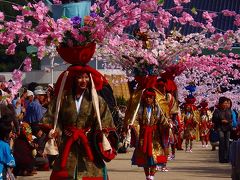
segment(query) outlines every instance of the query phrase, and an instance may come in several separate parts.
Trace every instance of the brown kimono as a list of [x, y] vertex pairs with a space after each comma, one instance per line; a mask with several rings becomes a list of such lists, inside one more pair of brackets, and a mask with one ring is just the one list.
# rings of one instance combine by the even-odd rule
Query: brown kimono
[[[104, 162], [97, 151], [94, 142], [94, 135], [97, 129], [99, 131], [99, 126], [94, 108], [93, 107], [92, 99], [91, 94], [88, 89], [84, 93], [82, 101], [80, 107], [79, 114], [77, 111], [74, 97], [68, 92], [63, 92], [59, 114], [58, 123], [58, 129], [62, 134], [59, 144], [59, 156], [56, 161], [54, 165], [53, 171], [59, 171], [61, 166], [63, 154], [69, 137], [64, 132], [64, 130], [69, 130], [74, 129], [78, 131], [84, 132], [84, 134], [87, 138], [87, 143], [91, 150], [94, 159], [93, 161], [89, 160], [92, 159], [87, 155], [89, 154], [86, 149], [86, 143], [80, 138], [78, 139], [71, 145], [69, 154], [66, 161], [66, 168], [69, 175], [69, 180], [72, 179], [104, 179], [102, 180], [108, 179], [107, 174], [106, 167]], [[105, 101], [99, 96], [99, 100], [100, 114], [103, 128], [109, 128], [114, 127], [111, 114]], [[45, 117], [45, 123], [49, 123], [53, 118], [56, 103], [53, 103], [49, 108], [46, 116]]]

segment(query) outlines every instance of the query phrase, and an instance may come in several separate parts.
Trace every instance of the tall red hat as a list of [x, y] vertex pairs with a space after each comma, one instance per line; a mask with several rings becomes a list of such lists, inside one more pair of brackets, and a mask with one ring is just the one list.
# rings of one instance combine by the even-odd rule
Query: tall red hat
[[155, 75], [149, 75], [147, 76], [135, 76], [135, 80], [137, 81], [139, 89], [151, 88], [155, 87], [156, 82], [157, 78], [157, 76]]
[[208, 102], [205, 100], [203, 100], [200, 104], [201, 107], [203, 108], [207, 108], [208, 106]]

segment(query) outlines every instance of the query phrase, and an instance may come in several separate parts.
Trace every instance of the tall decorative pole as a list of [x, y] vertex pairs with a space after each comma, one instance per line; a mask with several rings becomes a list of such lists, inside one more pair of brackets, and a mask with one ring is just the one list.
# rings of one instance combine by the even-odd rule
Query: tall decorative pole
[[50, 61], [51, 77], [51, 83], [53, 86], [54, 81], [53, 78], [54, 74], [53, 76], [54, 70], [54, 59], [55, 59], [53, 55]]

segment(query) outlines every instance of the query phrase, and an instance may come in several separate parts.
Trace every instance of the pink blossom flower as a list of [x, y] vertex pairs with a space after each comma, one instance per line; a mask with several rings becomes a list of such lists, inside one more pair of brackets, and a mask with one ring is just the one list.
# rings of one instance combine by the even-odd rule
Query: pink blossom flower
[[12, 73], [12, 77], [13, 81], [17, 82], [15, 81], [21, 81], [22, 79], [22, 71], [21, 71], [17, 69], [15, 69]]
[[235, 20], [234, 23], [236, 26], [240, 26], [240, 14], [239, 14], [235, 16]]
[[213, 22], [213, 18], [217, 17], [217, 14], [215, 13], [210, 13], [206, 11], [205, 12], [204, 11], [202, 15], [204, 19], [205, 19], [209, 22]]
[[223, 10], [220, 12], [222, 12], [224, 16], [235, 16], [237, 13], [235, 11], [231, 11], [226, 9], [227, 10]]
[[14, 55], [15, 53], [16, 44], [14, 43], [12, 44], [7, 48], [6, 53], [8, 55]]
[[179, 6], [176, 6], [170, 9], [170, 11], [176, 11], [177, 13], [181, 13], [183, 10], [183, 6], [177, 5]]
[[5, 17], [4, 18], [4, 13], [0, 11], [0, 21], [3, 21]]
[[24, 63], [24, 71], [26, 72], [30, 72], [32, 69], [32, 63], [30, 58], [28, 57], [24, 60], [23, 65]]
[[186, 24], [186, 23], [194, 21], [193, 17], [189, 14], [185, 12], [183, 12], [182, 15], [182, 17], [178, 18], [178, 19], [181, 24]]
[[53, 3], [56, 4], [62, 4], [62, 1], [60, 0], [53, 0]]
[[184, 3], [188, 3], [192, 0], [174, 0], [174, 2], [176, 5], [180, 5]]

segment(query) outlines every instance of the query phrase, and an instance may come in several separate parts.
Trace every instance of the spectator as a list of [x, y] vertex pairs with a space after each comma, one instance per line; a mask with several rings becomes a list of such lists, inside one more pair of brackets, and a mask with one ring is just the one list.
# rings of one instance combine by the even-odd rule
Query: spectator
[[222, 163], [228, 163], [229, 161], [229, 146], [230, 136], [230, 132], [232, 128], [232, 113], [229, 107], [228, 103], [229, 99], [225, 97], [220, 97], [219, 100], [218, 104], [218, 108], [214, 111], [213, 115], [213, 119], [212, 119], [216, 129], [217, 129], [219, 136], [219, 162]]
[[46, 110], [42, 107], [42, 103], [45, 101], [46, 93], [43, 89], [37, 89], [34, 91], [35, 97], [35, 98], [33, 102], [29, 103], [28, 107], [27, 108], [25, 118], [24, 118], [26, 122], [27, 122], [32, 126], [33, 126], [40, 123]]
[[34, 93], [32, 91], [28, 90], [27, 91], [26, 105], [26, 109], [27, 108], [29, 104], [33, 102], [34, 98]]
[[49, 162], [46, 154], [44, 154], [44, 148], [46, 143], [48, 139], [46, 135], [41, 129], [41, 128], [37, 126], [33, 128], [33, 134], [36, 138], [35, 137], [34, 142], [37, 146], [36, 151], [37, 149], [37, 154], [35, 160], [35, 168], [36, 166], [38, 171], [39, 170], [48, 171], [49, 169]]
[[32, 175], [37, 172], [34, 170], [35, 154], [35, 146], [33, 142], [32, 135], [32, 131], [30, 125], [25, 122], [24, 121], [21, 125], [21, 129], [20, 134], [16, 139], [14, 143], [14, 148], [13, 152], [16, 162], [16, 166], [14, 170], [14, 174], [17, 176], [32, 176]]
[[0, 120], [0, 179], [8, 179], [10, 175], [11, 176], [12, 176], [12, 172], [11, 174], [12, 169], [15, 165], [15, 161], [13, 155], [12, 156], [10, 145], [6, 142], [9, 138], [12, 130], [12, 119], [8, 116], [2, 116]]

